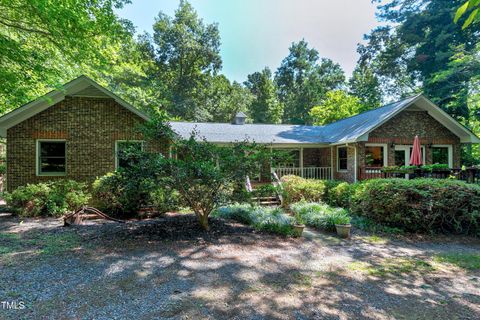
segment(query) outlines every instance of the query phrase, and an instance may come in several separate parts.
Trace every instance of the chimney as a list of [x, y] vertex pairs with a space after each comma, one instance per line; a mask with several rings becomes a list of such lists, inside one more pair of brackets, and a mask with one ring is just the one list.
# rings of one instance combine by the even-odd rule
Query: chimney
[[232, 122], [232, 124], [239, 125], [244, 125], [245, 123], [245, 119], [248, 117], [242, 112], [238, 112], [235, 116]]

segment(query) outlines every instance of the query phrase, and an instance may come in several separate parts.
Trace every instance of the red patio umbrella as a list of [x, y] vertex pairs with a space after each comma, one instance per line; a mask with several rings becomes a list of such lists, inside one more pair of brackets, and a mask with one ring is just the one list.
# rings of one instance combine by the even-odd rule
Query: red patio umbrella
[[423, 164], [422, 161], [421, 148], [419, 138], [417, 134], [414, 139], [413, 148], [412, 154], [411, 155], [409, 164], [415, 166], [419, 166]]

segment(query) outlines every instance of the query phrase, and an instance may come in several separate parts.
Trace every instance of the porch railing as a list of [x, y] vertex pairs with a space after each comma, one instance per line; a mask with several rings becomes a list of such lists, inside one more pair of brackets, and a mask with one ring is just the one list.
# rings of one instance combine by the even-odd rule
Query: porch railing
[[465, 181], [471, 183], [480, 183], [480, 169], [476, 168], [469, 168], [463, 169], [457, 168], [445, 170], [435, 170], [431, 171], [423, 170], [415, 170], [410, 172], [406, 172], [384, 171], [380, 168], [368, 168], [368, 167], [360, 171], [360, 180], [390, 178], [403, 178], [407, 179], [424, 178], [428, 178], [443, 179], [452, 178]]
[[279, 178], [286, 175], [294, 175], [302, 177], [307, 179], [311, 179], [332, 180], [332, 172], [331, 167], [306, 167], [302, 168], [298, 167], [281, 167], [277, 168], [271, 168], [276, 173]]

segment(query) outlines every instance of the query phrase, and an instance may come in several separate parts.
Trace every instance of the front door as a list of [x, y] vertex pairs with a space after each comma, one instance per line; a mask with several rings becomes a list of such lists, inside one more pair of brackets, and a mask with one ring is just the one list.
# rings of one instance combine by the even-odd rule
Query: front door
[[[413, 145], [395, 145], [395, 166], [408, 166], [410, 162], [410, 158], [413, 151]], [[425, 165], [425, 151], [424, 146], [421, 146], [422, 160], [422, 161]]]

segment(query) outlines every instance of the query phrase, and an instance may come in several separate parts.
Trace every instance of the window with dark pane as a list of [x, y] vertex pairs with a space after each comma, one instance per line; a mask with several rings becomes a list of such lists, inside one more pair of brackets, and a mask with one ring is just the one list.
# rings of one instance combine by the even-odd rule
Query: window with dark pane
[[142, 150], [143, 148], [143, 143], [140, 141], [117, 141], [117, 168], [124, 168], [128, 167], [131, 163], [131, 159], [128, 155]]
[[432, 163], [435, 164], [444, 164], [448, 165], [449, 163], [449, 151], [448, 147], [432, 147]]
[[64, 174], [66, 171], [66, 141], [39, 141], [39, 174]]
[[380, 146], [367, 146], [365, 149], [365, 153], [366, 165], [369, 167], [383, 167], [384, 163], [384, 147]]
[[339, 147], [338, 150], [338, 170], [347, 170], [348, 168], [348, 155], [347, 148], [345, 147]]

